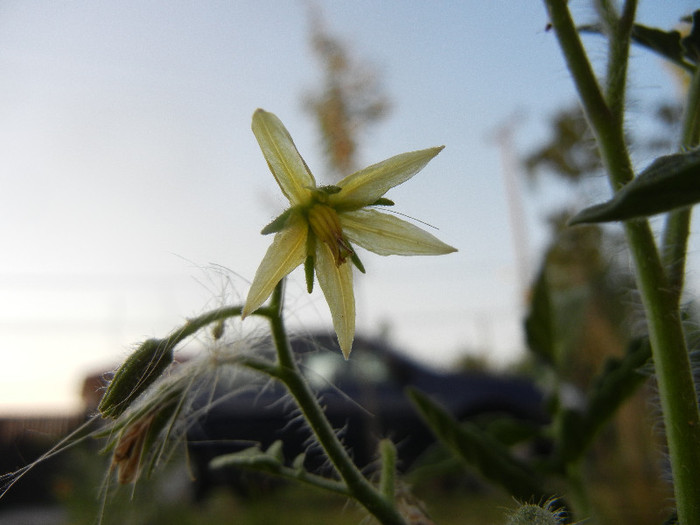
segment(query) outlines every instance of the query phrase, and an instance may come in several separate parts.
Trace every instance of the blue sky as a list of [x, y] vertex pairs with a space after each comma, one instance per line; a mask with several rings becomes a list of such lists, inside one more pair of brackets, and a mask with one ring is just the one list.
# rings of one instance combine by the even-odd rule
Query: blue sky
[[[304, 94], [318, 86], [320, 72], [309, 45], [304, 1], [171, 2], [165, 1], [5, 1], [0, 4], [0, 208], [0, 353], [0, 411], [75, 406], [83, 374], [117, 364], [136, 340], [165, 333], [185, 318], [244, 294], [269, 241], [258, 231], [285, 206], [250, 130], [250, 117], [260, 106], [280, 116], [318, 180], [323, 180], [323, 163], [315, 128], [300, 104]], [[494, 363], [510, 359], [522, 348], [520, 329], [522, 308], [499, 151], [491, 138], [497, 128], [518, 114], [514, 140], [520, 153], [546, 138], [546, 116], [574, 101], [574, 92], [540, 1], [394, 2], [318, 1], [328, 30], [346, 42], [354, 55], [370, 60], [380, 72], [393, 109], [388, 118], [363, 137], [361, 163], [370, 164], [401, 152], [443, 144], [447, 147], [420, 175], [389, 194], [400, 211], [438, 227], [437, 236], [461, 250], [456, 254], [435, 258], [362, 257], [368, 273], [358, 279], [358, 330], [372, 335], [388, 322], [394, 342], [414, 357], [437, 366], [447, 366], [465, 349], [488, 349]], [[631, 96], [637, 113], [674, 92], [656, 58], [638, 50], [634, 52]], [[533, 191], [522, 184], [530, 270], [544, 239], [541, 217], [564, 191]], [[288, 286], [291, 323], [308, 328], [327, 325], [329, 317], [320, 293], [307, 296], [298, 275]], [[640, 1], [640, 22], [667, 28], [698, 5], [692, 0], [661, 2]], [[586, 1], [570, 2], [580, 22], [593, 15]], [[593, 58], [601, 66], [604, 52], [603, 40], [589, 38]], [[603, 190], [590, 201], [606, 198]]]

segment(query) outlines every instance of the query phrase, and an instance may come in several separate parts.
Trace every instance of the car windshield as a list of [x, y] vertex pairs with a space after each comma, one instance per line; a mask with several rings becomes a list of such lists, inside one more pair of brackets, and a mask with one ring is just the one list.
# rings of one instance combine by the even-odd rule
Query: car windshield
[[390, 369], [381, 357], [369, 352], [354, 351], [351, 360], [345, 361], [340, 354], [322, 350], [305, 356], [303, 363], [305, 374], [313, 387], [320, 388], [329, 384], [339, 386], [354, 384], [379, 384], [391, 381]]

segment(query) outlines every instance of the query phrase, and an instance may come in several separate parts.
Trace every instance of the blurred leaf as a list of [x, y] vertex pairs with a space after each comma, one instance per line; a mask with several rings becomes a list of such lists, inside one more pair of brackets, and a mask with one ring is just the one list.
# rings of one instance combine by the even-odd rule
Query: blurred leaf
[[552, 138], [547, 143], [527, 156], [523, 162], [528, 175], [533, 178], [541, 169], [546, 169], [572, 182], [577, 182], [601, 169], [602, 163], [597, 148], [591, 146], [595, 140], [581, 108], [577, 105], [557, 112], [550, 120]]
[[283, 465], [282, 448], [282, 441], [276, 440], [266, 451], [262, 451], [259, 446], [254, 446], [237, 452], [219, 456], [211, 460], [210, 466], [213, 470], [231, 467], [247, 468], [266, 472], [275, 473], [279, 472]]
[[515, 419], [511, 417], [506, 417], [502, 416], [491, 421], [483, 428], [486, 433], [494, 438], [499, 442], [507, 446], [511, 446], [520, 443], [536, 438], [540, 436], [540, 426], [531, 422]]
[[689, 152], [659, 157], [633, 180], [624, 186], [607, 202], [584, 209], [571, 219], [570, 225], [586, 223], [620, 221], [649, 216], [694, 204], [700, 201], [700, 150], [694, 150]]
[[488, 480], [505, 488], [515, 497], [523, 501], [546, 499], [546, 495], [536, 474], [526, 465], [514, 457], [504, 445], [471, 423], [460, 424], [444, 409], [418, 390], [408, 389], [408, 395], [435, 435], [454, 453], [467, 463], [473, 466]]
[[554, 365], [556, 360], [555, 333], [555, 324], [545, 267], [540, 273], [535, 284], [529, 313], [525, 321], [526, 340], [530, 350], [550, 364]]
[[651, 357], [651, 348], [647, 338], [639, 338], [631, 342], [623, 358], [608, 358], [604, 368], [594, 382], [589, 393], [587, 407], [584, 412], [569, 410], [564, 413], [561, 423], [561, 459], [567, 462], [576, 460], [585, 452], [597, 433], [615, 414], [621, 405], [643, 384], [648, 376], [641, 370]]
[[696, 63], [700, 62], [700, 10], [696, 10], [692, 15], [692, 28], [690, 34], [682, 39], [681, 43], [685, 55]]
[[[694, 53], [692, 44], [697, 42], [693, 39], [686, 44], [686, 39], [690, 37], [683, 38], [680, 32], [676, 30], [666, 31], [655, 28], [648, 27], [640, 24], [635, 24], [632, 30], [631, 37], [633, 42], [646, 48], [660, 55], [668, 60], [692, 73], [695, 71], [696, 66], [686, 60], [689, 59], [697, 64], [698, 56]], [[579, 32], [586, 32], [598, 34], [604, 34], [601, 25], [585, 25], [579, 27]], [[696, 29], [697, 23], [694, 23], [693, 30], [691, 36], [695, 31], [697, 39]], [[697, 11], [693, 15], [694, 19], [698, 12]]]

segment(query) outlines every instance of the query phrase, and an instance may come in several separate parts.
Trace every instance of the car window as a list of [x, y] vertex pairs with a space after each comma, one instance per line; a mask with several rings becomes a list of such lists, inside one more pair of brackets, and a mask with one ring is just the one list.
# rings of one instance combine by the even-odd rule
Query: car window
[[340, 386], [355, 384], [361, 384], [365, 385], [372, 384], [384, 384], [392, 380], [390, 370], [381, 357], [369, 352], [354, 352], [348, 361], [344, 360], [341, 355], [327, 351], [318, 351], [305, 357], [303, 365], [306, 370], [305, 374], [314, 387], [321, 387], [328, 384]]

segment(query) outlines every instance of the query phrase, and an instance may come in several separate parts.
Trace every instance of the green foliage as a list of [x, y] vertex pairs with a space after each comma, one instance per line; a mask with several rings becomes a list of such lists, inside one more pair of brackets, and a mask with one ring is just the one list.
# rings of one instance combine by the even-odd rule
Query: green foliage
[[482, 476], [495, 484], [503, 487], [515, 497], [523, 501], [540, 500], [547, 496], [540, 479], [532, 469], [512, 455], [507, 447], [472, 423], [459, 423], [444, 409], [424, 394], [414, 389], [409, 389], [408, 393], [409, 397], [436, 436], [454, 453], [469, 465], [477, 469]]
[[[652, 28], [639, 24], [633, 24], [631, 35], [632, 41], [660, 55], [666, 59], [691, 73], [694, 72], [700, 59], [700, 11], [695, 11], [692, 16], [687, 18], [688, 22], [692, 20], [693, 25], [689, 35], [684, 38], [678, 30], [665, 31], [657, 28]], [[603, 33], [602, 27], [598, 25], [585, 25], [579, 27], [579, 31], [584, 32]]]
[[267, 450], [262, 451], [259, 446], [255, 446], [247, 448], [241, 451], [216, 457], [211, 462], [210, 467], [215, 470], [229, 467], [248, 468], [261, 471], [276, 472], [283, 466], [284, 458], [282, 454], [282, 441], [276, 440]]
[[621, 359], [614, 357], [608, 358], [604, 368], [595, 379], [588, 395], [584, 411], [564, 409], [559, 416], [561, 420], [558, 458], [563, 464], [575, 462], [588, 450], [597, 434], [611, 419], [623, 403], [646, 381], [647, 377], [642, 370], [651, 357], [651, 350], [647, 338], [635, 339], [629, 346], [626, 355]]
[[543, 268], [535, 282], [530, 309], [525, 321], [526, 341], [530, 350], [550, 365], [554, 365], [556, 361], [556, 331], [550, 293], [546, 273]]
[[630, 182], [618, 191], [611, 200], [582, 210], [570, 220], [571, 225], [600, 222], [621, 221], [654, 215], [694, 204], [700, 201], [700, 150], [660, 157]]

